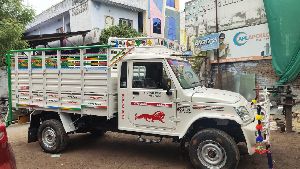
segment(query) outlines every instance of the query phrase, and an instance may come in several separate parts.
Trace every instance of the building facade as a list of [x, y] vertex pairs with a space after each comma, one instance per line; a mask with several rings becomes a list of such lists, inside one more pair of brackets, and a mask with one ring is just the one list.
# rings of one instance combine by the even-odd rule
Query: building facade
[[[218, 33], [225, 33], [225, 38], [223, 44], [220, 48], [223, 61], [245, 60], [262, 59], [265, 57], [271, 56], [270, 41], [269, 31], [267, 21], [263, 0], [219, 0], [215, 1], [205, 0], [192, 0], [186, 4], [185, 14], [186, 12], [186, 30], [189, 48], [196, 52], [201, 52], [194, 46], [195, 39], [212, 33], [216, 33], [218, 24]], [[216, 57], [211, 59], [216, 60]], [[215, 17], [217, 13], [218, 17]]]
[[195, 45], [198, 38], [215, 33], [222, 33], [225, 35], [225, 39], [220, 39], [219, 56], [217, 56], [216, 50], [205, 51], [207, 55], [211, 61], [210, 79], [215, 82], [216, 87], [241, 93], [248, 99], [250, 100], [254, 98], [255, 94], [252, 89], [257, 85], [262, 86], [268, 86], [276, 84], [277, 77], [272, 68], [271, 59], [270, 37], [266, 15], [263, 0], [219, 0], [215, 1], [207, 0], [193, 0], [185, 4], [186, 6], [185, 12], [186, 22], [187, 46], [196, 54], [200, 53], [201, 49]]
[[[179, 0], [134, 0], [136, 1], [128, 0], [65, 0], [59, 3], [38, 15], [32, 23], [27, 26], [26, 35], [35, 35], [59, 33], [85, 31], [90, 30], [86, 37], [85, 42], [87, 44], [91, 44], [99, 42], [99, 37], [102, 30], [113, 25], [125, 24], [148, 36], [157, 37], [164, 37], [173, 40], [180, 40], [180, 33], [179, 22], [180, 18], [179, 7]], [[68, 38], [67, 45], [82, 45], [83, 41], [81, 36]], [[52, 44], [52, 45], [56, 46], [59, 44]]]

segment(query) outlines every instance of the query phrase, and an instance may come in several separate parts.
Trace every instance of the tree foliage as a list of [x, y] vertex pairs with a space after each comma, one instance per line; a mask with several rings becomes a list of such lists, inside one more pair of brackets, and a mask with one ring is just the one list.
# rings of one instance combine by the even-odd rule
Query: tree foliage
[[204, 63], [206, 55], [207, 55], [206, 52], [201, 52], [193, 56], [194, 58], [192, 62], [193, 68], [197, 74], [199, 74]]
[[138, 32], [134, 29], [126, 25], [119, 25], [117, 26], [112, 26], [103, 30], [101, 33], [100, 40], [100, 44], [107, 44], [109, 37], [127, 38], [141, 37], [142, 35], [142, 34]]
[[2, 62], [5, 55], [7, 51], [14, 49], [18, 49], [27, 47], [27, 45], [26, 41], [22, 40], [23, 33], [25, 30], [25, 26], [33, 19], [34, 15], [34, 11], [30, 8], [26, 7], [22, 4], [22, 0], [0, 0], [0, 67], [2, 64]]

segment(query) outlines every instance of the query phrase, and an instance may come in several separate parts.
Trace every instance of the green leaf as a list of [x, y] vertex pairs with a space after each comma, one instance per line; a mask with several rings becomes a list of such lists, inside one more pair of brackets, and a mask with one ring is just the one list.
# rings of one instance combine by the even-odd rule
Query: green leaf
[[112, 26], [103, 30], [102, 29], [101, 35], [99, 40], [100, 42], [100, 44], [107, 44], [109, 37], [127, 38], [131, 38], [144, 36], [142, 34], [138, 32], [134, 29], [126, 25], [119, 25], [117, 26]]
[[26, 48], [28, 45], [26, 41], [22, 40], [23, 34], [24, 33], [26, 28], [25, 27], [27, 24], [31, 22], [34, 17], [34, 11], [30, 8], [26, 7], [23, 5], [21, 0], [0, 0], [0, 67], [4, 65], [3, 64], [7, 51], [15, 49]]

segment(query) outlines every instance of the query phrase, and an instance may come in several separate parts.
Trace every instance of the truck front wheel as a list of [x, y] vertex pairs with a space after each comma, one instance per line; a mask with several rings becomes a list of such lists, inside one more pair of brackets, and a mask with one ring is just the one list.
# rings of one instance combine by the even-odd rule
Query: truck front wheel
[[234, 169], [236, 168], [240, 159], [240, 156], [238, 148], [233, 138], [226, 133], [220, 130], [214, 129], [204, 129], [195, 134], [190, 141], [189, 152], [190, 159], [195, 168], [208, 169], [216, 169], [214, 168], [223, 169], [228, 169], [226, 168]]
[[59, 120], [53, 119], [49, 120], [48, 120], [41, 122], [43, 123], [39, 126], [38, 133], [38, 140], [40, 145], [45, 152], [50, 153], [58, 153], [65, 149], [67, 145], [68, 140], [68, 136], [64, 129], [63, 125], [62, 124]]

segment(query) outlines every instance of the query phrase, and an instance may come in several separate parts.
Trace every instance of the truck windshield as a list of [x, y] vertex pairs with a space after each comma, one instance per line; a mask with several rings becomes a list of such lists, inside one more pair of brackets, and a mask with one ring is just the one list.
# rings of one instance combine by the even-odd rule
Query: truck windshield
[[187, 89], [194, 88], [200, 85], [200, 82], [198, 77], [194, 72], [190, 63], [186, 61], [182, 61], [170, 59], [168, 59], [168, 62], [177, 78], [180, 84], [183, 89]]

